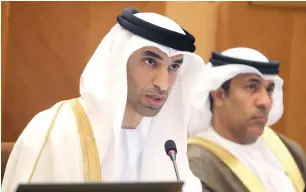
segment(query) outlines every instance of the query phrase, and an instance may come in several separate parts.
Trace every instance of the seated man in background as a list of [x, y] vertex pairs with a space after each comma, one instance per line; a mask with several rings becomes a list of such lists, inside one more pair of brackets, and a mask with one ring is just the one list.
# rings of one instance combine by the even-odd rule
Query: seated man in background
[[178, 152], [177, 157], [177, 162], [182, 181], [185, 181], [184, 191], [196, 192], [201, 190], [201, 184], [189, 169], [187, 155], [187, 123], [184, 117], [184, 107], [188, 106], [189, 100], [190, 85], [194, 82], [194, 75], [204, 67], [204, 61], [195, 53], [195, 38], [173, 21], [168, 18], [155, 13], [140, 13], [134, 9], [124, 9], [122, 15], [118, 16], [117, 23], [103, 39], [89, 61], [81, 77], [80, 90], [80, 98], [59, 102], [49, 109], [39, 113], [32, 119], [18, 139], [12, 152], [8, 162], [3, 182], [2, 192], [14, 192], [19, 183], [58, 182], [99, 182], [110, 181], [114, 182], [129, 181], [176, 181], [176, 176], [171, 161], [165, 152], [164, 147], [165, 142], [170, 139], [176, 142]]
[[220, 53], [213, 52], [209, 63], [204, 71], [201, 82], [202, 90], [199, 95], [202, 102], [198, 107], [195, 118], [190, 122], [188, 145], [188, 155], [190, 167], [193, 172], [202, 182], [203, 192], [304, 192], [306, 178], [306, 155], [302, 148], [294, 142], [281, 134], [276, 133], [269, 127], [277, 122], [283, 114], [283, 94], [282, 90], [283, 80], [278, 76], [279, 68], [279, 63], [275, 61], [270, 61], [262, 54], [255, 50], [247, 48], [234, 48]]

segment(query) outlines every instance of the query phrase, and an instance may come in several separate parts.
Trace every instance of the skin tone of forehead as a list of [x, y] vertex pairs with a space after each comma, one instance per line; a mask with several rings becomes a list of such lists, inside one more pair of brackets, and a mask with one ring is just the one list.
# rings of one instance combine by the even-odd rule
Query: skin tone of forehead
[[263, 79], [259, 76], [254, 74], [240, 74], [231, 80], [228, 92], [226, 92], [222, 87], [211, 93], [214, 99], [213, 119], [212, 123], [214, 127], [219, 134], [227, 139], [240, 144], [250, 144], [255, 142], [262, 134], [268, 119], [268, 116], [272, 106], [272, 94], [275, 86], [273, 81]]
[[123, 121], [123, 128], [136, 128], [143, 117], [153, 117], [158, 114], [166, 101], [177, 76], [180, 67], [183, 63], [184, 58], [183, 55], [177, 55], [170, 57], [165, 53], [156, 47], [144, 47], [132, 53], [127, 62], [127, 74], [128, 92], [126, 108]]

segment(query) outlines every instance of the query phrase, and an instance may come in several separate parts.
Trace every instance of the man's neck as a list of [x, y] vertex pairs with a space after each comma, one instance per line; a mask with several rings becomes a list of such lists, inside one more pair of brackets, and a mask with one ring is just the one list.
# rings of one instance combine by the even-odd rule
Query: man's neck
[[140, 123], [143, 117], [132, 108], [131, 107], [127, 105], [125, 111], [122, 123], [122, 128], [129, 129], [135, 129]]

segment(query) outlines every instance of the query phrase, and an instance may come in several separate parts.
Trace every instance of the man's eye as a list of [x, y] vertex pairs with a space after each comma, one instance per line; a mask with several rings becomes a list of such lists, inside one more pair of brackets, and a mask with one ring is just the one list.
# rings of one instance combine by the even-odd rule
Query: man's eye
[[267, 88], [267, 91], [269, 95], [272, 95], [274, 91], [274, 87], [269, 87], [271, 88]]
[[155, 59], [151, 58], [146, 58], [145, 61], [146, 64], [151, 65], [156, 65], [156, 63], [157, 63]]
[[170, 65], [169, 68], [169, 69], [173, 71], [177, 71], [180, 67], [180, 65], [176, 64], [172, 64], [174, 65]]
[[246, 88], [248, 91], [255, 92], [257, 88], [257, 85], [255, 84], [250, 84], [246, 86]]

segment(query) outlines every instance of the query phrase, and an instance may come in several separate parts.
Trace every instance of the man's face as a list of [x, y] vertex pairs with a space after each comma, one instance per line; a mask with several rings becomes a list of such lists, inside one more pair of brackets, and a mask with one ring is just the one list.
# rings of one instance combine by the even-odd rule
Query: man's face
[[273, 81], [265, 80], [260, 77], [260, 76], [252, 74], [242, 74], [237, 76], [230, 81], [230, 86], [228, 94], [224, 93], [218, 100], [219, 112], [222, 117], [223, 121], [227, 123], [227, 127], [231, 133], [243, 143], [251, 143], [256, 141], [258, 137], [262, 134], [265, 126], [267, 122], [268, 116], [271, 109], [272, 103], [272, 94], [275, 86]]
[[161, 109], [167, 99], [171, 89], [175, 81], [177, 76], [178, 70], [183, 62], [183, 55], [177, 55], [170, 57], [159, 49], [154, 47], [144, 47], [134, 52], [129, 58], [127, 64], [127, 77], [128, 89], [127, 104], [131, 106], [138, 113], [143, 116], [150, 117], [157, 115]]

